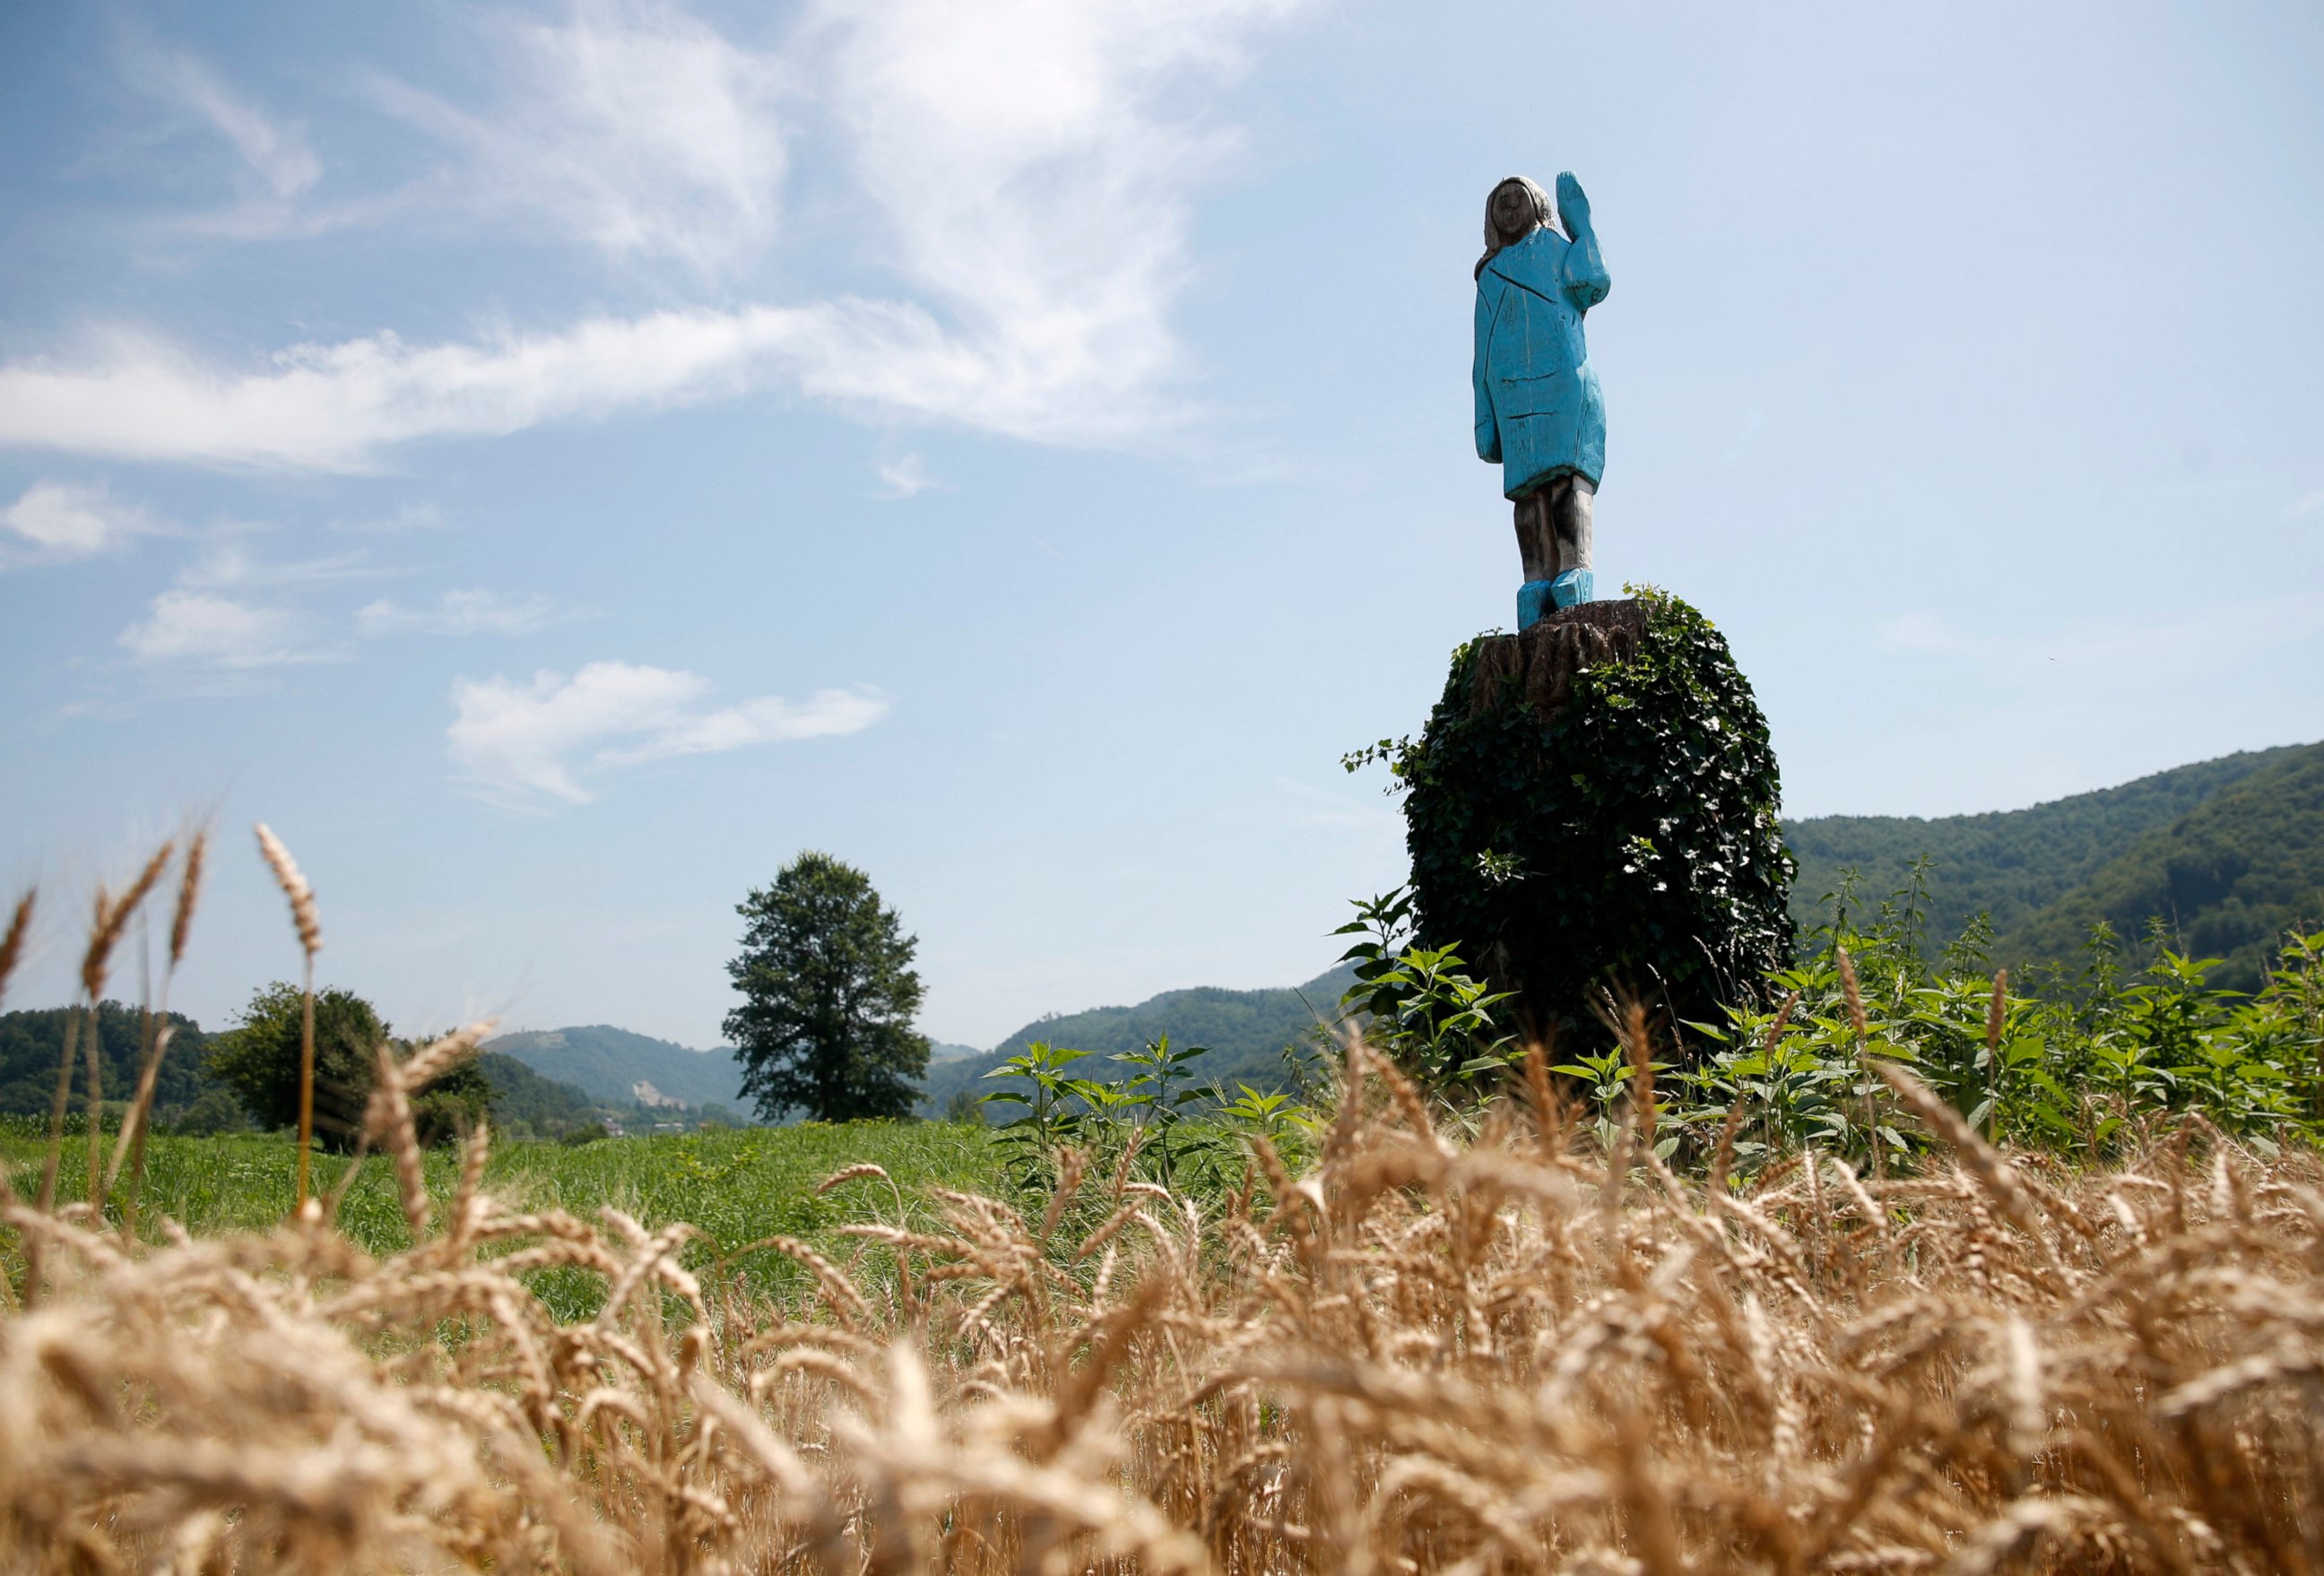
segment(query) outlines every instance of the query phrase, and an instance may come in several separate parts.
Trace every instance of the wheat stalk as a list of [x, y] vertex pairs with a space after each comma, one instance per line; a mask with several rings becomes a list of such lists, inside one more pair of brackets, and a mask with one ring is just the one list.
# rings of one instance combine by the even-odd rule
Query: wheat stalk
[[313, 1120], [314, 1073], [314, 971], [316, 956], [323, 943], [313, 890], [288, 849], [263, 822], [254, 829], [263, 856], [290, 905], [303, 958], [301, 1053], [297, 1159], [297, 1205], [303, 1212], [310, 1198], [309, 1175]]

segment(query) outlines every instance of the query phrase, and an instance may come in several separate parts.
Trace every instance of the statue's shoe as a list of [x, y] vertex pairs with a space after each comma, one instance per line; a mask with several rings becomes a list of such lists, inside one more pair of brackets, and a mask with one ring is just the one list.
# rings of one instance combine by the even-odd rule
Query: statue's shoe
[[1548, 580], [1525, 582], [1518, 590], [1517, 601], [1517, 626], [1520, 633], [1536, 624], [1554, 604], [1552, 595], [1554, 583]]
[[1578, 568], [1563, 572], [1549, 584], [1551, 597], [1557, 608], [1563, 609], [1591, 602], [1594, 598], [1594, 575], [1589, 568]]

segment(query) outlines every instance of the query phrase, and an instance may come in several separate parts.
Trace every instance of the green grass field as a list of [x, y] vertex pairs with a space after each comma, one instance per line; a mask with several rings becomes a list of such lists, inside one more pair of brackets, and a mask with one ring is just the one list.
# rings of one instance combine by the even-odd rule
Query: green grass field
[[[816, 1184], [844, 1166], [872, 1161], [887, 1168], [916, 1212], [931, 1185], [1008, 1195], [1000, 1149], [986, 1129], [955, 1123], [866, 1123], [720, 1130], [691, 1135], [607, 1140], [579, 1147], [515, 1141], [497, 1146], [486, 1172], [485, 1189], [512, 1210], [562, 1209], [586, 1218], [606, 1204], [626, 1212], [650, 1229], [684, 1220], [706, 1234], [685, 1253], [684, 1263], [714, 1282], [730, 1274], [755, 1290], [780, 1296], [805, 1285], [804, 1276], [779, 1254], [762, 1249], [721, 1263], [733, 1250], [773, 1234], [801, 1238], [844, 1260], [857, 1245], [834, 1230], [847, 1221], [895, 1216], [891, 1195], [873, 1178], [818, 1198]], [[195, 1138], [156, 1136], [149, 1147], [140, 1235], [159, 1240], [163, 1216], [198, 1235], [269, 1230], [289, 1214], [295, 1191], [295, 1143], [287, 1134]], [[339, 1219], [355, 1243], [374, 1255], [396, 1252], [410, 1243], [389, 1161], [374, 1154], [346, 1193]], [[0, 1128], [0, 1161], [18, 1195], [30, 1200], [38, 1190], [45, 1141], [29, 1123]], [[534, 1284], [562, 1318], [586, 1316], [602, 1286], [592, 1276], [552, 1270]], [[85, 1197], [86, 1151], [77, 1133], [67, 1139], [58, 1184], [60, 1202]], [[441, 1148], [428, 1157], [428, 1180], [440, 1212], [456, 1181], [456, 1154]], [[317, 1190], [327, 1194], [339, 1185], [347, 1160], [319, 1153], [316, 1157]], [[0, 1251], [11, 1272], [21, 1273], [20, 1249], [10, 1240]]]

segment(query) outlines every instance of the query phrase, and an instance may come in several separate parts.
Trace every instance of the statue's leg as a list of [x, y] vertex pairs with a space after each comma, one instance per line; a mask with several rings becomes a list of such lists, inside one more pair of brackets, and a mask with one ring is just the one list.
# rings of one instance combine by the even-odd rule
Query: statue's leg
[[1557, 571], [1556, 531], [1552, 503], [1553, 489], [1545, 489], [1514, 500], [1515, 523], [1525, 582], [1553, 580]]
[[1581, 475], [1570, 474], [1558, 479], [1543, 496], [1549, 501], [1555, 567], [1551, 596], [1554, 605], [1563, 609], [1595, 599], [1591, 557], [1593, 485]]
[[1592, 516], [1594, 487], [1585, 477], [1571, 474], [1558, 479], [1545, 496], [1554, 501], [1551, 512], [1554, 526], [1555, 566], [1554, 573], [1592, 568]]
[[1554, 604], [1553, 585], [1556, 571], [1556, 540], [1552, 493], [1545, 488], [1515, 500], [1515, 521], [1525, 579], [1517, 594], [1517, 628], [1521, 631], [1531, 627]]

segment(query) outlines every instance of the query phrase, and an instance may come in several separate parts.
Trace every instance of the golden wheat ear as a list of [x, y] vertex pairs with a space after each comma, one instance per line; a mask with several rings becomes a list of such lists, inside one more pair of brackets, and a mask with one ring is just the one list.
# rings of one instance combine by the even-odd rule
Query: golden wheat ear
[[0, 935], [0, 1000], [5, 1000], [7, 984], [23, 958], [35, 908], [37, 888], [28, 888], [17, 902], [4, 937]]
[[310, 1156], [312, 1145], [314, 1090], [314, 978], [316, 956], [323, 942], [313, 890], [289, 850], [265, 823], [255, 824], [255, 835], [262, 855], [288, 901], [303, 954], [301, 1055], [297, 1155], [297, 1208], [303, 1213], [310, 1197]]

